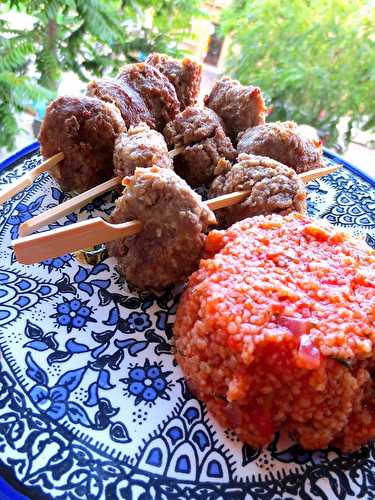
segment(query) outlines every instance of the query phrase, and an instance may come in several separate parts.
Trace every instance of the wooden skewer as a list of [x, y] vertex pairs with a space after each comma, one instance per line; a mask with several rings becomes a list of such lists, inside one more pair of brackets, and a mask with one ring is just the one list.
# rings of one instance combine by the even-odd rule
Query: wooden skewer
[[70, 252], [89, 247], [126, 236], [130, 236], [138, 233], [141, 229], [142, 223], [138, 221], [134, 221], [113, 225], [98, 217], [57, 229], [24, 237], [19, 238], [13, 241], [13, 246], [18, 262], [25, 264], [31, 264], [42, 261], [48, 258], [52, 258], [63, 255]]
[[335, 166], [324, 167], [312, 170], [302, 173], [298, 175], [300, 179], [301, 179], [306, 183], [310, 182], [324, 176], [334, 172], [342, 168], [342, 165], [333, 165]]
[[120, 184], [122, 180], [120, 177], [115, 177], [105, 182], [58, 205], [36, 216], [21, 224], [19, 228], [19, 232], [20, 236], [24, 236], [28, 235], [51, 222], [53, 222], [64, 216], [69, 214], [80, 208], [98, 196], [105, 193]]
[[21, 191], [32, 184], [35, 179], [41, 174], [45, 172], [55, 165], [64, 158], [64, 154], [61, 152], [53, 156], [30, 171], [23, 175], [8, 187], [4, 189], [0, 192], [0, 205], [2, 204]]
[[[76, 251], [82, 248], [86, 248], [113, 240], [128, 237], [136, 234], [142, 229], [142, 223], [139, 221], [133, 221], [120, 224], [111, 224], [99, 217], [73, 224], [69, 226], [46, 232], [27, 236], [19, 238], [13, 241], [13, 246], [18, 262], [25, 264], [32, 264], [47, 259], [63, 255], [67, 253]], [[212, 210], [216, 210], [234, 205], [245, 200], [251, 191], [240, 191], [220, 196], [205, 202], [208, 207]], [[304, 180], [317, 178], [317, 174], [313, 174], [314, 170], [302, 175]], [[329, 173], [340, 167], [328, 167], [320, 170], [320, 177], [324, 169], [324, 174]]]
[[184, 147], [180, 145], [177, 145], [174, 149], [169, 151], [168, 154], [172, 159], [180, 154], [184, 151]]
[[[64, 152], [59, 152], [22, 176], [9, 186], [0, 192], [0, 205], [6, 202], [12, 197], [27, 187], [29, 187], [38, 176], [51, 168], [64, 159]], [[178, 155], [184, 150], [183, 146], [179, 146], [168, 152], [171, 159]], [[81, 206], [85, 206], [83, 202], [82, 205], [75, 205], [73, 210]], [[92, 199], [106, 191], [102, 191], [91, 198]], [[108, 191], [115, 186], [110, 185], [107, 189]]]
[[[79, 208], [86, 205], [89, 201], [111, 189], [121, 182], [121, 178], [117, 177], [99, 185], [47, 211], [36, 216], [20, 225], [19, 232], [20, 236], [26, 236], [36, 231], [42, 227], [53, 221], [55, 221]], [[316, 169], [299, 175], [299, 176], [305, 183], [333, 172], [339, 168], [339, 166], [333, 166]], [[212, 210], [215, 210], [223, 207], [217, 207]], [[176, 151], [178, 148], [170, 152]], [[226, 207], [230, 205], [222, 205]]]

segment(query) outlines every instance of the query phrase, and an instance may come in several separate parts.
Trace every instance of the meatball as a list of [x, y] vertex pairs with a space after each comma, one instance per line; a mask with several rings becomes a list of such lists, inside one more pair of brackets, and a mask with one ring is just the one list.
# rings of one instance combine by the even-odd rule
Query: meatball
[[188, 58], [184, 58], [181, 62], [162, 54], [156, 53], [151, 53], [146, 60], [147, 63], [155, 67], [165, 75], [175, 88], [177, 96], [181, 106], [181, 111], [183, 111], [186, 107], [195, 105], [199, 94], [202, 74], [202, 66], [193, 61]]
[[259, 88], [250, 85], [246, 87], [242, 85], [238, 81], [225, 76], [216, 82], [209, 95], [204, 98], [205, 105], [212, 109], [223, 119], [227, 132], [235, 145], [237, 139], [238, 133], [252, 127], [265, 123], [266, 107], [262, 93]]
[[187, 181], [190, 185], [194, 187], [212, 180], [215, 168], [220, 159], [234, 160], [236, 156], [236, 152], [230, 140], [225, 134], [223, 129], [221, 120], [216, 113], [207, 108], [188, 107], [164, 128], [164, 134], [169, 145], [174, 146], [184, 145], [183, 149], [180, 154], [174, 158], [174, 163], [176, 172]]
[[77, 97], [61, 96], [48, 105], [40, 131], [39, 138], [42, 155], [46, 158], [50, 157], [59, 152], [64, 152], [64, 159], [51, 169], [51, 173], [59, 183], [62, 189], [79, 193], [91, 188], [113, 176], [113, 153], [115, 140], [118, 134], [126, 130], [124, 122], [117, 108], [113, 105], [91, 97]]
[[321, 167], [322, 157], [322, 149], [320, 141], [312, 140], [298, 130], [298, 126], [293, 122], [279, 122], [269, 123], [251, 128], [239, 135], [239, 139], [237, 147], [239, 153], [245, 153], [264, 156], [274, 159], [292, 168], [298, 173]]
[[123, 67], [117, 79], [119, 81], [131, 87], [139, 93], [155, 120], [157, 130], [161, 131], [168, 122], [174, 119], [176, 115], [180, 110], [180, 105], [174, 88], [167, 78], [160, 71], [149, 64], [143, 63], [130, 64]]
[[151, 127], [155, 129], [155, 120], [146, 106], [140, 95], [126, 83], [107, 78], [92, 80], [88, 85], [87, 90], [87, 95], [99, 98], [104, 101], [112, 103], [117, 106], [127, 127], [132, 125], [136, 125], [141, 122], [144, 122]]
[[241, 153], [238, 158], [236, 163], [226, 172], [214, 179], [209, 192], [209, 198], [212, 198], [237, 191], [249, 190], [250, 193], [246, 200], [238, 204], [218, 210], [216, 216], [220, 224], [226, 227], [240, 220], [257, 215], [265, 215], [278, 212], [282, 215], [295, 211], [302, 213], [306, 212], [306, 192], [304, 183], [298, 176], [294, 170], [270, 158]]
[[167, 145], [162, 134], [149, 128], [145, 123], [140, 123], [138, 126], [129, 128], [128, 132], [119, 135], [116, 140], [115, 145], [113, 162], [115, 175], [122, 177], [132, 175], [137, 167], [141, 167], [145, 168], [154, 166], [173, 169], [173, 162], [168, 153]]
[[208, 226], [216, 221], [213, 213], [202, 201], [199, 195], [193, 192], [186, 183], [171, 170], [154, 167], [146, 169], [138, 168], [133, 176], [126, 179], [126, 188], [123, 195], [116, 201], [116, 207], [111, 217], [111, 223], [120, 223], [136, 219], [144, 223], [140, 234], [108, 243], [109, 254], [118, 258], [119, 272], [125, 276], [126, 280], [140, 289], [152, 289], [159, 290], [169, 285], [181, 282], [198, 267], [205, 238], [204, 232]]
[[216, 129], [224, 127], [223, 123], [219, 116], [212, 110], [206, 107], [202, 108], [196, 107], [189, 107], [177, 115], [176, 118], [167, 125], [164, 130], [164, 135], [168, 143], [172, 145], [176, 145], [180, 144], [189, 145], [211, 136], [215, 133]]
[[233, 225], [226, 231], [211, 231], [207, 237], [205, 247], [207, 259], [201, 259], [199, 270], [192, 275], [178, 306], [174, 330], [176, 358], [184, 372], [189, 387], [206, 405], [221, 425], [232, 428], [242, 440], [255, 448], [272, 442], [275, 433], [283, 429], [294, 433], [298, 442], [306, 449], [317, 449], [331, 445], [340, 447], [345, 452], [355, 450], [375, 437], [375, 399], [373, 381], [373, 367], [375, 335], [374, 281], [375, 255], [364, 243], [353, 239], [328, 224], [297, 213], [283, 217], [277, 214], [246, 219]]

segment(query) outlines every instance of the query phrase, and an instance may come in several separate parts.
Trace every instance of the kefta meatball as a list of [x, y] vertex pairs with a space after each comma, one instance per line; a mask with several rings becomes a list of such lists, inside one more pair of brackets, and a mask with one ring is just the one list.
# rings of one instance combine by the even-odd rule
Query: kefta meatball
[[174, 119], [176, 115], [180, 110], [180, 105], [174, 88], [167, 78], [157, 69], [149, 64], [143, 63], [130, 64], [123, 67], [117, 79], [120, 82], [124, 83], [134, 89], [139, 93], [155, 120], [157, 130], [161, 131], [168, 122]]
[[305, 186], [294, 170], [270, 158], [241, 153], [235, 165], [214, 179], [209, 192], [209, 198], [212, 198], [237, 191], [251, 191], [246, 200], [238, 204], [218, 210], [216, 214], [219, 223], [225, 227], [248, 217], [278, 213], [282, 215], [295, 211], [302, 213], [306, 212], [306, 193]]
[[113, 154], [115, 139], [122, 132], [126, 130], [124, 122], [117, 108], [113, 105], [91, 97], [77, 97], [61, 96], [48, 105], [40, 131], [39, 140], [43, 157], [48, 158], [59, 152], [64, 152], [64, 159], [51, 169], [51, 173], [59, 183], [62, 189], [66, 191], [83, 192], [107, 180], [113, 176]]
[[236, 152], [230, 140], [225, 134], [223, 129], [221, 120], [215, 112], [207, 108], [188, 107], [164, 128], [164, 134], [169, 145], [174, 146], [184, 145], [183, 150], [179, 155], [174, 158], [175, 171], [189, 183], [193, 187], [203, 184], [212, 180], [215, 168], [220, 159], [234, 160], [236, 156]]
[[129, 128], [128, 132], [119, 135], [115, 143], [113, 163], [114, 163], [114, 172], [116, 176], [125, 177], [133, 174], [137, 167], [145, 168], [154, 166], [173, 169], [173, 162], [168, 153], [167, 145], [162, 134], [149, 128], [145, 123], [140, 123], [138, 126]]
[[139, 93], [124, 82], [106, 78], [91, 81], [88, 85], [87, 90], [87, 95], [99, 98], [104, 101], [112, 103], [118, 108], [127, 127], [132, 125], [136, 125], [141, 122], [144, 122], [151, 127], [155, 129], [155, 120], [146, 106]]
[[279, 122], [269, 123], [251, 128], [239, 135], [239, 139], [237, 147], [239, 153], [245, 153], [264, 156], [274, 159], [292, 168], [298, 173], [321, 167], [322, 157], [322, 149], [320, 141], [313, 140], [308, 138], [298, 130], [298, 126], [293, 122]]
[[199, 94], [202, 72], [202, 66], [193, 61], [188, 58], [184, 58], [181, 62], [162, 54], [156, 53], [150, 54], [146, 60], [147, 63], [155, 67], [167, 77], [174, 87], [181, 106], [181, 111], [183, 111], [186, 107], [195, 105]]
[[265, 123], [266, 112], [266, 108], [261, 89], [250, 85], [246, 87], [240, 84], [241, 83], [226, 76], [215, 82], [210, 94], [204, 98], [205, 105], [212, 109], [223, 119], [227, 132], [235, 145], [238, 133], [252, 127]]
[[205, 238], [204, 232], [208, 226], [216, 221], [213, 213], [202, 201], [199, 195], [195, 194], [184, 181], [171, 170], [154, 167], [148, 169], [138, 168], [133, 176], [126, 179], [126, 188], [123, 195], [116, 201], [116, 207], [111, 216], [111, 223], [120, 223], [136, 219], [144, 223], [140, 234], [108, 243], [109, 255], [117, 257], [119, 272], [124, 275], [127, 281], [140, 289], [162, 289], [169, 285], [181, 282], [198, 267]]

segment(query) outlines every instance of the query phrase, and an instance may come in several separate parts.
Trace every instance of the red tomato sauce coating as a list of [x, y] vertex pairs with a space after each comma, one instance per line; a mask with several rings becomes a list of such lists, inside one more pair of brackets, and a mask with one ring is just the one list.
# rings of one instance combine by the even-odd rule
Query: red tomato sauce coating
[[375, 371], [375, 253], [359, 240], [355, 240], [327, 223], [295, 213], [284, 217], [276, 215], [256, 217], [239, 222], [226, 231], [212, 231], [207, 237], [205, 249], [207, 258], [201, 261], [199, 270], [192, 275], [179, 305], [174, 329], [177, 359], [185, 374], [189, 387], [206, 404], [221, 425], [233, 428], [242, 440], [254, 446], [270, 443], [275, 432], [281, 429], [293, 431], [301, 445], [307, 449], [321, 448], [332, 444], [346, 451], [355, 450], [375, 436], [375, 400], [373, 388], [373, 375]]

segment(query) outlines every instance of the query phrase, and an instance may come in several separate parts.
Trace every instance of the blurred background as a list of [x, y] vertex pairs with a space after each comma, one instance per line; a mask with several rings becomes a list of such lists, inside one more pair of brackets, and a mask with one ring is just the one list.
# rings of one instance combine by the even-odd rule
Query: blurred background
[[290, 0], [283, 2], [276, 0], [153, 0], [2, 0], [0, 4], [0, 161], [14, 151], [35, 140], [48, 102], [58, 94], [76, 94], [85, 91], [86, 84], [93, 76], [114, 75], [123, 64], [144, 60], [151, 51], [163, 52], [175, 56], [190, 55], [204, 64], [202, 96], [210, 91], [213, 81], [224, 72], [246, 84], [259, 85], [266, 96], [270, 114], [267, 121], [291, 119], [315, 128], [325, 144], [370, 172], [375, 168], [375, 2], [359, 0]]

